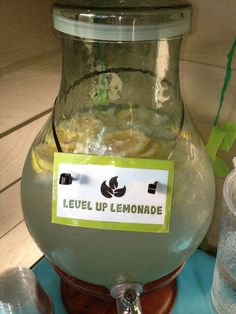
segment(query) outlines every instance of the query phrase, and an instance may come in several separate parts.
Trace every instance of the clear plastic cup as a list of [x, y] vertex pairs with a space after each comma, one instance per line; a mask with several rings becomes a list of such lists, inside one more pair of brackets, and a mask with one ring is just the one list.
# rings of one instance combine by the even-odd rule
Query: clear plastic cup
[[21, 267], [15, 267], [7, 270], [0, 274], [0, 314], [10, 313], [19, 314], [52, 314], [54, 313], [52, 300], [42, 288], [38, 282], [34, 274], [30, 269]]
[[[228, 314], [236, 314], [236, 169], [234, 169], [227, 177], [224, 184], [223, 193], [223, 202], [221, 218], [220, 233], [216, 262], [211, 292], [211, 298], [214, 308], [217, 313]], [[236, 167], [236, 160], [234, 157], [234, 163]]]

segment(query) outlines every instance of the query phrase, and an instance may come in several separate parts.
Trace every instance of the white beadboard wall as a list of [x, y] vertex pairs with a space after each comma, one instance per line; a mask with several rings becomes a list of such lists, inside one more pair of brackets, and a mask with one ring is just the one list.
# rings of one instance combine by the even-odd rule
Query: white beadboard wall
[[[54, 0], [18, 0], [14, 1], [0, 0], [0, 7], [0, 162], [1, 166], [0, 171], [0, 271], [17, 265], [30, 266], [41, 257], [41, 253], [29, 235], [22, 216], [20, 201], [20, 183], [22, 168], [26, 154], [35, 136], [47, 119], [59, 87], [60, 77], [60, 52], [58, 40], [53, 32], [51, 24], [51, 5]], [[194, 11], [192, 32], [184, 41], [181, 57], [181, 77], [183, 98], [194, 123], [205, 141], [208, 139], [215, 113], [218, 107], [219, 97], [225, 74], [226, 57], [236, 35], [236, 0], [192, 0]], [[227, 92], [221, 117], [221, 121], [236, 121], [236, 56], [233, 62], [233, 69], [231, 82]], [[217, 197], [215, 207], [215, 215], [207, 236], [209, 242], [213, 247], [217, 245], [219, 213], [222, 191], [223, 180], [217, 177]], [[236, 155], [236, 146], [234, 146], [229, 153], [224, 153], [223, 158], [230, 164], [233, 155]]]

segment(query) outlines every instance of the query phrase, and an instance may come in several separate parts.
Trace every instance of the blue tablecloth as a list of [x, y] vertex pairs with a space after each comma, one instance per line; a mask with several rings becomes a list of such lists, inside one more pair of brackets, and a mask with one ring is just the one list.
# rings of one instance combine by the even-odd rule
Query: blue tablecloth
[[[177, 297], [172, 314], [210, 314], [214, 313], [210, 301], [210, 291], [215, 262], [215, 258], [201, 251], [197, 250], [192, 256], [177, 279], [178, 287]], [[59, 277], [53, 269], [47, 259], [43, 258], [33, 269], [34, 272], [37, 278], [40, 283], [53, 299], [55, 308], [55, 314], [66, 314], [60, 296], [60, 288], [59, 290], [60, 281]]]

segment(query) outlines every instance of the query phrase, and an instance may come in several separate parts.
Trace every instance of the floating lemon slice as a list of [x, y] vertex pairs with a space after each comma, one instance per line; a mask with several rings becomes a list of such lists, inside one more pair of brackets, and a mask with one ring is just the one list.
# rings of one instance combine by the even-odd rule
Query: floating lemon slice
[[53, 160], [54, 152], [56, 151], [56, 147], [55, 146], [55, 150], [49, 150], [49, 146], [48, 146], [45, 144], [39, 144], [39, 145], [35, 147], [32, 151], [32, 166], [34, 170], [38, 173], [45, 171], [51, 172], [53, 168]]
[[150, 138], [140, 131], [130, 129], [128, 130], [123, 130], [109, 133], [104, 136], [103, 141], [103, 145], [105, 145], [108, 151], [112, 154], [123, 156], [134, 156], [132, 157], [138, 156], [144, 152], [147, 146], [150, 142]]
[[[56, 128], [58, 138], [63, 152], [70, 153], [88, 153], [88, 149], [90, 141], [95, 141], [100, 127], [100, 122], [92, 117], [86, 115], [78, 117], [74, 117], [70, 120], [66, 120], [61, 122]], [[32, 166], [37, 173], [45, 171], [52, 171], [53, 167], [53, 158], [54, 154], [57, 150], [54, 137], [51, 129], [49, 129], [43, 139], [43, 142], [39, 144], [32, 149]]]
[[[104, 153], [107, 152], [114, 155], [135, 157], [152, 158], [167, 158], [169, 153], [170, 148], [167, 144], [157, 140], [152, 140], [143, 132], [131, 128], [124, 130], [119, 130], [103, 134], [104, 130], [102, 121], [101, 121], [87, 114], [71, 118], [71, 120], [63, 120], [57, 127], [57, 135], [63, 152], [68, 153], [81, 153], [86, 154], [91, 153], [92, 146], [96, 146], [97, 151], [100, 147]], [[53, 169], [53, 157], [57, 149], [51, 128], [42, 139], [42, 142], [40, 143], [32, 149], [32, 165], [36, 172], [39, 173], [45, 171], [51, 172]], [[124, 119], [128, 113], [127, 110], [120, 115], [120, 118]]]
[[145, 151], [140, 155], [140, 157], [147, 158], [159, 158], [161, 152], [161, 148], [160, 144], [156, 141], [151, 142], [148, 146], [147, 146]]

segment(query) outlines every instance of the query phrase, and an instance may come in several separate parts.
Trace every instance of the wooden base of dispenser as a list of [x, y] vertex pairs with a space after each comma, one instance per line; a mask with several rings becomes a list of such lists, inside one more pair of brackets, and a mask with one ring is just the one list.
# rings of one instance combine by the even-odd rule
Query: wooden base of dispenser
[[[54, 266], [55, 269], [61, 277], [61, 295], [63, 303], [68, 314], [116, 314], [116, 302], [111, 296], [109, 290], [104, 287], [90, 284], [79, 280], [65, 273], [56, 267]], [[142, 306], [143, 314], [166, 314], [170, 313], [175, 301], [177, 287], [175, 279], [182, 269], [183, 265], [173, 272], [165, 276], [158, 280], [149, 283], [144, 286], [144, 291], [140, 298]]]

